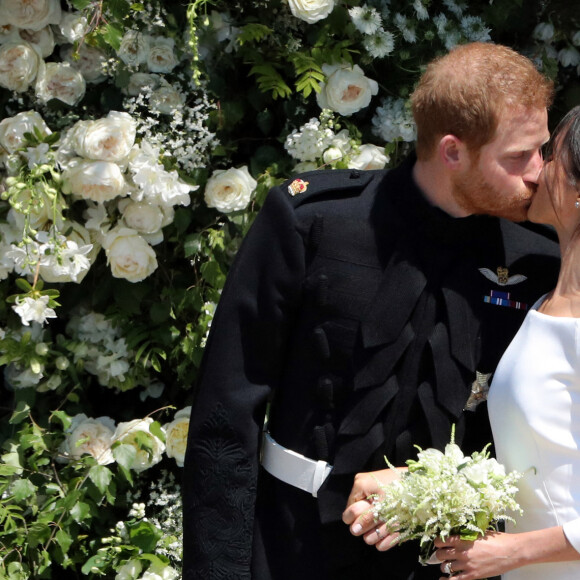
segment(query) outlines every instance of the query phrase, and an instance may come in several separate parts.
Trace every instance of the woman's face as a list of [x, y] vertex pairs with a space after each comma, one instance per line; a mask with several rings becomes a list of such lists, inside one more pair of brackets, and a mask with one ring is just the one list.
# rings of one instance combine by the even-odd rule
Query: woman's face
[[559, 231], [572, 233], [580, 221], [580, 209], [576, 208], [575, 204], [580, 192], [570, 184], [561, 160], [559, 149], [559, 139], [554, 145], [552, 155], [544, 161], [544, 165], [539, 179], [538, 188], [532, 199], [528, 214], [528, 219], [533, 222], [546, 224], [554, 226]]

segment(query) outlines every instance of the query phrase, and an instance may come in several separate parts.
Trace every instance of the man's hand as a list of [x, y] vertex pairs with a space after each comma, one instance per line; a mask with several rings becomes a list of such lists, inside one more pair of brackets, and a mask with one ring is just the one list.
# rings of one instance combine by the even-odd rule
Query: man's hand
[[367, 544], [373, 545], [380, 551], [386, 551], [396, 544], [398, 533], [388, 533], [385, 525], [374, 521], [370, 496], [381, 496], [381, 485], [387, 485], [400, 478], [401, 472], [407, 468], [400, 468], [396, 470], [389, 469], [357, 474], [354, 479], [354, 484], [347, 502], [347, 507], [343, 514], [342, 519], [344, 523], [350, 526], [351, 533], [356, 536], [362, 536]]

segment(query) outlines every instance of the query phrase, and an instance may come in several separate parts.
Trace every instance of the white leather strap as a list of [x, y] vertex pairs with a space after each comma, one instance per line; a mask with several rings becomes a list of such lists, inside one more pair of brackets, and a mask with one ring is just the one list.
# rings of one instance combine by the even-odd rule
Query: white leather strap
[[278, 479], [293, 486], [308, 492], [317, 498], [317, 492], [332, 469], [331, 465], [324, 461], [317, 461], [281, 446], [271, 437], [269, 433], [265, 431], [262, 452], [262, 465], [269, 473]]

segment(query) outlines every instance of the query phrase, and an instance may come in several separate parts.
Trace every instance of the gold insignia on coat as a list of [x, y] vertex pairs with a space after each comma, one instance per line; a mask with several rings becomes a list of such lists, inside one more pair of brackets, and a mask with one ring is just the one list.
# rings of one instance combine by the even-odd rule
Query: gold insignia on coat
[[479, 268], [479, 271], [488, 279], [501, 286], [512, 285], [517, 284], [526, 280], [527, 278], [526, 276], [518, 274], [509, 276], [508, 268], [504, 267], [497, 267], [497, 274], [491, 270], [487, 268]]
[[476, 378], [473, 382], [471, 388], [471, 393], [463, 410], [475, 411], [478, 404], [487, 400], [489, 389], [489, 380], [493, 373], [481, 373], [476, 370]]
[[296, 179], [292, 181], [288, 187], [288, 193], [292, 196], [305, 192], [309, 183], [308, 181], [304, 181], [301, 179]]

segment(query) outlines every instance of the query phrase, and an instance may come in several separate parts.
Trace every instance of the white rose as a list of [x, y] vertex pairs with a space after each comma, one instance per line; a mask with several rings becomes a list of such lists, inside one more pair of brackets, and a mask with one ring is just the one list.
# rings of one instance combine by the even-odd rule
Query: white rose
[[68, 42], [72, 44], [82, 39], [90, 30], [86, 17], [79, 13], [73, 13], [65, 12], [62, 16], [59, 27], [62, 35]]
[[227, 170], [216, 170], [208, 181], [206, 185], [204, 197], [208, 207], [213, 207], [224, 213], [245, 209], [251, 199], [251, 195], [258, 183], [252, 178], [246, 165], [240, 168], [231, 168]]
[[150, 72], [157, 73], [169, 73], [176, 67], [179, 62], [175, 53], [175, 43], [172, 38], [164, 37], [155, 37], [151, 39], [147, 59], [147, 65]]
[[128, 113], [112, 111], [106, 117], [92, 121], [80, 121], [76, 123], [70, 135], [72, 147], [78, 155], [87, 159], [114, 162], [121, 162], [127, 158], [135, 142], [137, 123]]
[[176, 413], [172, 422], [163, 426], [166, 433], [166, 456], [175, 458], [176, 462], [179, 467], [183, 467], [185, 454], [187, 443], [187, 438], [191, 412], [191, 405], [181, 410]]
[[79, 163], [68, 168], [63, 173], [63, 192], [69, 194], [71, 193], [85, 199], [103, 203], [119, 196], [124, 196], [128, 193], [123, 175], [120, 168], [116, 163], [101, 161], [80, 161]]
[[55, 45], [54, 35], [51, 27], [47, 26], [39, 30], [33, 30], [19, 29], [19, 37], [26, 42], [37, 46], [43, 59], [46, 58], [53, 53]]
[[172, 114], [181, 108], [185, 102], [185, 96], [169, 84], [165, 83], [151, 93], [149, 104], [152, 109], [163, 114]]
[[52, 99], [57, 99], [71, 106], [75, 105], [83, 98], [86, 88], [85, 80], [80, 72], [67, 63], [49, 62], [40, 67], [35, 89], [36, 95], [41, 102], [46, 103]]
[[158, 266], [155, 252], [147, 242], [133, 229], [120, 227], [116, 227], [108, 232], [103, 239], [103, 244], [113, 277], [126, 279], [131, 282], [139, 282], [149, 276]]
[[87, 83], [97, 84], [105, 80], [107, 77], [105, 70], [107, 59], [106, 55], [98, 49], [84, 43], [79, 46], [76, 53], [73, 46], [68, 46], [61, 49], [61, 57], [74, 68], [80, 72]]
[[10, 24], [5, 23], [0, 25], [0, 44], [8, 42], [17, 42], [20, 38], [20, 34], [19, 36], [20, 29]]
[[165, 219], [164, 213], [158, 205], [149, 203], [145, 201], [137, 202], [126, 200], [122, 200], [119, 204], [119, 209], [122, 214], [124, 223], [130, 228], [135, 230], [141, 234], [153, 234], [159, 231], [163, 226]]
[[364, 76], [362, 69], [357, 64], [352, 67], [346, 64], [340, 65], [329, 65], [325, 64], [322, 68], [327, 78], [327, 83], [321, 83], [321, 90], [316, 96], [319, 106], [323, 109], [330, 109], [344, 116], [348, 116], [368, 106], [372, 96], [377, 94], [378, 90], [377, 82]]
[[82, 455], [87, 454], [92, 455], [100, 465], [106, 465], [114, 462], [111, 447], [115, 430], [115, 422], [109, 417], [99, 417], [95, 419], [87, 417], [85, 414], [79, 414], [74, 417], [70, 426], [67, 430], [67, 436], [61, 448], [61, 452], [73, 459], [79, 459]]
[[352, 157], [348, 164], [348, 167], [353, 169], [366, 170], [383, 169], [389, 161], [389, 157], [384, 152], [384, 148], [371, 144], [364, 144], [359, 147], [358, 153]]
[[138, 73], [140, 72], [131, 74], [128, 85], [125, 89], [126, 93], [131, 96], [136, 96], [143, 92], [150, 89], [151, 91], [157, 88], [160, 83], [160, 78], [158, 75], [147, 73]]
[[151, 37], [134, 30], [128, 30], [121, 41], [120, 47], [117, 53], [120, 59], [126, 64], [131, 67], [137, 67], [141, 64], [147, 62]]
[[0, 122], [0, 146], [10, 153], [14, 153], [19, 149], [25, 146], [26, 142], [24, 135], [26, 133], [34, 133], [35, 127], [44, 137], [52, 133], [38, 112], [32, 110], [19, 113], [13, 117], [6, 118]]
[[14, 25], [23, 29], [39, 30], [50, 24], [59, 24], [61, 17], [61, 11], [60, 0], [0, 0], [0, 22]]
[[339, 147], [332, 146], [325, 150], [322, 157], [323, 161], [327, 164], [331, 164], [341, 159], [344, 155], [343, 151]]
[[[135, 459], [130, 468], [138, 472], [144, 471], [161, 461], [163, 451], [165, 450], [165, 445], [159, 438], [150, 432], [150, 425], [154, 422], [150, 416], [144, 419], [137, 419], [127, 422], [119, 423], [114, 435], [114, 440], [124, 444], [133, 445], [137, 452]], [[149, 451], [140, 449], [136, 440], [137, 433], [141, 433], [145, 435], [149, 441], [151, 448]]]
[[177, 580], [180, 576], [178, 571], [166, 564], [152, 563], [148, 570], [144, 573], [140, 580]]
[[334, 0], [288, 0], [290, 9], [294, 16], [311, 24], [327, 17], [331, 13], [334, 8]]
[[10, 42], [0, 46], [0, 86], [12, 91], [19, 92], [26, 92], [37, 76], [42, 60], [37, 50], [31, 45], [24, 42], [20, 43]]

